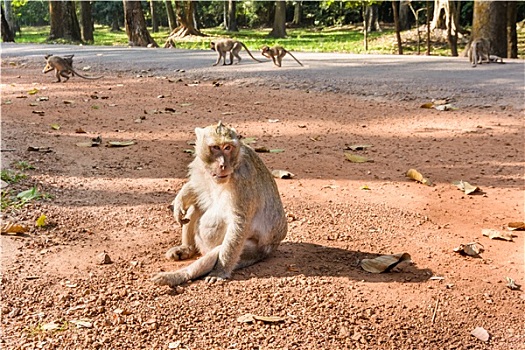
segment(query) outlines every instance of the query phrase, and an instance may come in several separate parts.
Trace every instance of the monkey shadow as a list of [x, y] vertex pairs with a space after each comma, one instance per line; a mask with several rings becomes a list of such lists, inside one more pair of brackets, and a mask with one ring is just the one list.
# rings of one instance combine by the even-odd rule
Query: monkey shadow
[[283, 242], [275, 253], [267, 259], [249, 267], [238, 270], [233, 274], [233, 280], [245, 280], [255, 277], [259, 278], [282, 277], [287, 277], [299, 275], [310, 276], [322, 276], [345, 277], [356, 281], [377, 282], [391, 282], [418, 283], [426, 281], [434, 274], [431, 270], [418, 268], [415, 263], [402, 262], [390, 271], [378, 274], [370, 273], [363, 270], [359, 265], [362, 259], [373, 259], [384, 254], [380, 254], [355, 251], [309, 243], [289, 242]]

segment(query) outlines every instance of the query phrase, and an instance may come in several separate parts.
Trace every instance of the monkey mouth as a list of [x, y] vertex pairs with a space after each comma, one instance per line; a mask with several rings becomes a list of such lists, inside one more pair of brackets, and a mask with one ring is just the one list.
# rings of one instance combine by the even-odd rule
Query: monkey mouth
[[225, 180], [229, 178], [230, 174], [223, 174], [225, 175], [217, 174], [212, 174], [213, 177], [215, 181], [219, 182], [223, 182]]

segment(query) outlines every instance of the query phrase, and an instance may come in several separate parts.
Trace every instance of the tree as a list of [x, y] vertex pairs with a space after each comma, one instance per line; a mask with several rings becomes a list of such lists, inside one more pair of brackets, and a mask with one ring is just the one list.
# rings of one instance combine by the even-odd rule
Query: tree
[[284, 38], [287, 36], [286, 31], [286, 2], [283, 0], [277, 0], [275, 3], [275, 13], [273, 26], [272, 30], [269, 34], [270, 37], [277, 38]]
[[230, 32], [237, 32], [238, 30], [236, 16], [236, 1], [234, 0], [228, 0], [227, 5], [228, 3], [228, 21], [226, 29]]
[[507, 58], [518, 58], [518, 51], [517, 42], [518, 44], [516, 27], [517, 19], [517, 2], [513, 1], [508, 1], [507, 10], [507, 42], [508, 40], [507, 47]]
[[150, 0], [150, 11], [152, 26], [152, 32], [155, 33], [159, 31], [159, 29], [157, 17], [157, 1], [153, 0]]
[[484, 38], [489, 41], [492, 54], [502, 57], [507, 57], [507, 1], [482, 1], [476, 0], [474, 3], [474, 8], [472, 32], [471, 41], [480, 38]]
[[53, 40], [61, 38], [71, 41], [81, 42], [81, 34], [78, 19], [76, 13], [75, 4], [69, 0], [60, 0], [56, 1], [49, 1], [50, 25], [50, 34], [47, 40]]
[[1, 12], [1, 21], [2, 41], [5, 42], [15, 42], [14, 38], [14, 34], [10, 27], [5, 15], [4, 8], [3, 6], [0, 6]]
[[158, 47], [158, 46], [147, 30], [146, 23], [140, 1], [123, 0], [125, 19], [125, 25], [126, 31], [130, 44], [134, 46], [138, 46], [145, 47], [149, 46]]
[[294, 4], [294, 15], [292, 23], [297, 26], [301, 25], [302, 23], [302, 11], [303, 13], [302, 5], [302, 1], [295, 1]]
[[165, 48], [171, 47], [175, 47], [175, 39], [178, 38], [187, 36], [189, 35], [206, 36], [196, 28], [195, 21], [195, 6], [194, 1], [187, 1], [175, 2], [176, 6], [176, 16], [179, 26], [172, 31], [166, 41], [164, 45]]
[[431, 25], [431, 30], [440, 29], [448, 29], [449, 25], [450, 25], [451, 34], [456, 36], [458, 32], [462, 34], [469, 34], [460, 24], [461, 5], [461, 1], [443, 0], [434, 0], [434, 11], [432, 20]]
[[403, 54], [402, 42], [400, 33], [399, 14], [398, 16], [399, 6], [397, 0], [392, 0], [392, 7], [394, 19], [396, 33], [396, 37], [398, 46], [398, 54], [401, 55]]
[[89, 43], [94, 43], [94, 24], [92, 14], [92, 7], [90, 1], [80, 1], [81, 12], [82, 41]]
[[174, 13], [173, 5], [171, 0], [165, 0], [166, 9], [167, 13], [169, 29], [170, 29], [170, 33], [175, 29], [177, 25], [176, 20], [175, 11]]
[[382, 31], [379, 24], [379, 10], [378, 12], [379, 7], [377, 3], [371, 3], [366, 2], [365, 4], [364, 17], [364, 25], [366, 26], [366, 30], [367, 32], [371, 32], [375, 31], [380, 32]]

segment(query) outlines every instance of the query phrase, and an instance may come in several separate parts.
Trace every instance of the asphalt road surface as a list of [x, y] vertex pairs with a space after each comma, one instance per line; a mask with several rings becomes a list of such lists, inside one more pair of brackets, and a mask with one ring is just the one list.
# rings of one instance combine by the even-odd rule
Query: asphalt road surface
[[[221, 79], [231, 81], [242, 86], [266, 86], [270, 88], [291, 88], [312, 91], [345, 92], [371, 99], [401, 100], [425, 103], [433, 99], [451, 98], [455, 106], [462, 108], [473, 107], [525, 109], [525, 60], [505, 59], [506, 64], [484, 64], [472, 69], [466, 57], [451, 57], [404, 55], [369, 55], [299, 52], [293, 53], [305, 66], [300, 66], [290, 57], [284, 57], [282, 68], [274, 67], [270, 60], [264, 63], [256, 63], [245, 52], [241, 50], [242, 63], [231, 66], [212, 66], [216, 59], [216, 53], [208, 50], [185, 50], [177, 49], [95, 46], [18, 44], [14, 43], [1, 43], [2, 62], [13, 61], [22, 62], [32, 66], [44, 64], [43, 55], [50, 53], [57, 55], [75, 54], [75, 67], [92, 66], [90, 74], [102, 73], [107, 76], [129, 72], [135, 74], [146, 71], [150, 74], [172, 76], [182, 76], [194, 79]], [[264, 59], [254, 47], [252, 52], [256, 57]]]

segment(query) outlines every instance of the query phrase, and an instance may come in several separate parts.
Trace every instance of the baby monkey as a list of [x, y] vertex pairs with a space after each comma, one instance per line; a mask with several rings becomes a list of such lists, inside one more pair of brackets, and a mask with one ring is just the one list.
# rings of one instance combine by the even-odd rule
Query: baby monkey
[[276, 45], [272, 47], [267, 46], [263, 46], [261, 50], [262, 51], [262, 55], [268, 58], [271, 58], [276, 66], [281, 67], [282, 62], [282, 58], [287, 54], [289, 54], [299, 65], [303, 66], [303, 64], [288, 51], [283, 47], [279, 45]]
[[84, 76], [75, 71], [72, 66], [73, 60], [74, 55], [69, 55], [62, 57], [49, 54], [45, 56], [46, 61], [46, 65], [42, 72], [47, 73], [55, 69], [56, 82], [61, 82], [61, 77], [65, 78], [64, 83], [70, 78], [69, 73], [72, 76], [78, 76], [85, 79], [93, 80], [102, 78], [103, 76], [94, 77], [90, 77]]
[[231, 39], [223, 39], [218, 41], [210, 43], [210, 49], [217, 52], [218, 56], [217, 60], [213, 66], [218, 65], [222, 58], [223, 60], [223, 65], [226, 65], [226, 54], [229, 53], [230, 57], [230, 63], [227, 65], [233, 65], [233, 57], [235, 56], [238, 60], [237, 65], [241, 60], [239, 53], [243, 47], [251, 58], [258, 62], [262, 62], [255, 58], [246, 46], [245, 44], [239, 41]]

